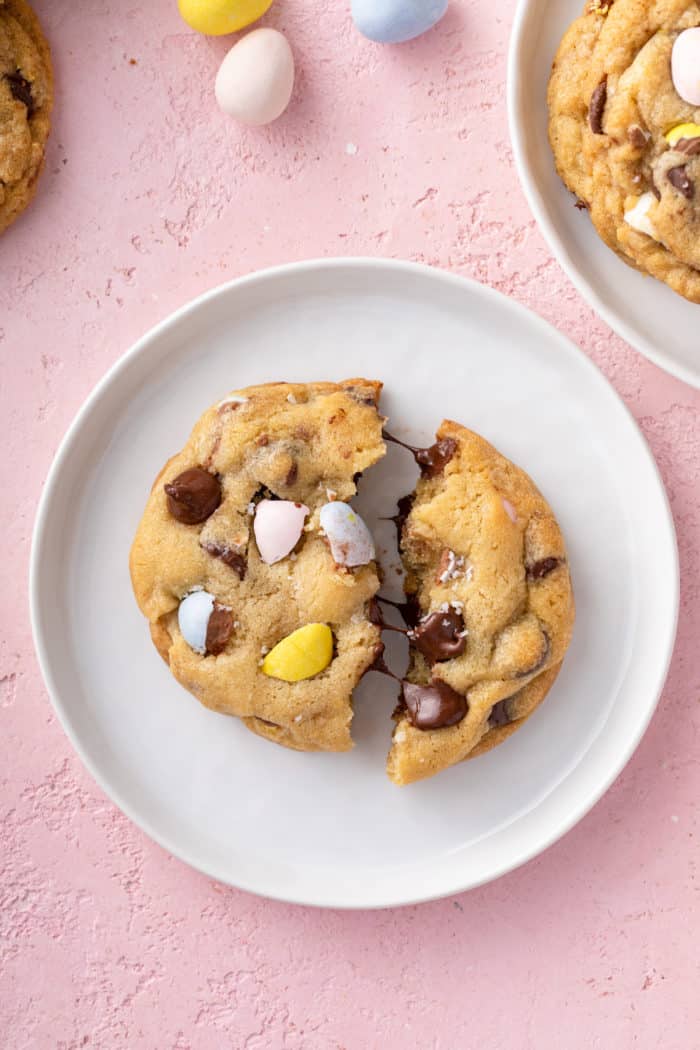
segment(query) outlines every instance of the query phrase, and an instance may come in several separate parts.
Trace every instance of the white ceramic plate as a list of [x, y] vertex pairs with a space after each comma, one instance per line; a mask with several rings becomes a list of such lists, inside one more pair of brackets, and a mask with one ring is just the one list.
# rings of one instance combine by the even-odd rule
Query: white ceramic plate
[[639, 351], [661, 367], [696, 387], [700, 387], [700, 345], [697, 334], [700, 323], [700, 306], [689, 303], [671, 291], [666, 285], [625, 265], [598, 237], [586, 213], [575, 209], [574, 199], [557, 175], [547, 136], [546, 90], [552, 62], [564, 30], [583, 11], [583, 0], [519, 0], [511, 36], [508, 69], [508, 103], [510, 130], [517, 168], [528, 202], [557, 260], [580, 292], [611, 327]]
[[[165, 848], [213, 877], [264, 895], [311, 904], [356, 907], [395, 905], [449, 894], [488, 881], [538, 853], [580, 819], [625, 765], [651, 717], [664, 680], [675, 634], [678, 593], [675, 537], [664, 491], [646, 444], [616, 394], [586, 357], [547, 324], [491, 290], [435, 270], [395, 262], [340, 260], [296, 265], [253, 275], [207, 294], [153, 329], [105, 377], [81, 410], [55, 459], [39, 509], [32, 555], [31, 600], [36, 646], [48, 688], [67, 733], [92, 774], [122, 810]], [[357, 375], [379, 377], [387, 384], [383, 405], [394, 431], [427, 443], [444, 415], [466, 422], [531, 472], [556, 509], [568, 543], [579, 611], [573, 644], [554, 691], [532, 719], [502, 747], [426, 782], [399, 790], [383, 773], [395, 696], [393, 684], [375, 673], [364, 680], [356, 706], [356, 750], [348, 755], [305, 755], [283, 750], [251, 734], [238, 721], [206, 711], [175, 682], [155, 651], [132, 596], [127, 565], [130, 544], [153, 479], [167, 458], [180, 448], [201, 411], [233, 387], [269, 380], [337, 379]], [[363, 481], [359, 506], [389, 545], [392, 526], [376, 523], [414, 483], [413, 460], [396, 447]]]

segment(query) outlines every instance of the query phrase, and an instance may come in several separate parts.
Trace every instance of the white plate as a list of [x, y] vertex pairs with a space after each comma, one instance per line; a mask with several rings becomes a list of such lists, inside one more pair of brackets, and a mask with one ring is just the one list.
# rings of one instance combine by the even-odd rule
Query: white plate
[[[31, 598], [35, 640], [45, 679], [64, 727], [89, 770], [114, 801], [158, 843], [211, 876], [264, 895], [318, 905], [364, 907], [400, 904], [444, 895], [488, 881], [538, 853], [580, 819], [622, 769], [647, 726], [663, 684], [675, 634], [678, 588], [675, 538], [665, 494], [648, 447], [616, 394], [585, 356], [545, 323], [490, 289], [428, 268], [369, 259], [292, 265], [249, 277], [212, 291], [153, 329], [107, 374], [81, 410], [55, 460], [39, 509], [32, 555]], [[465, 421], [531, 472], [555, 508], [568, 542], [579, 611], [574, 642], [554, 691], [532, 719], [502, 747], [426, 782], [399, 790], [383, 773], [396, 688], [379, 675], [368, 675], [360, 689], [355, 726], [358, 747], [349, 755], [305, 755], [283, 750], [251, 734], [238, 721], [207, 712], [174, 681], [155, 651], [131, 593], [127, 564], [130, 543], [154, 477], [170, 454], [180, 448], [201, 411], [233, 387], [268, 380], [338, 379], [356, 375], [379, 377], [387, 383], [384, 404], [394, 430], [427, 443], [443, 415]], [[373, 526], [412, 485], [416, 471], [409, 456], [394, 447], [363, 483], [361, 506]]]
[[587, 214], [574, 208], [574, 199], [557, 175], [547, 135], [546, 91], [552, 62], [564, 30], [583, 10], [583, 0], [519, 0], [510, 41], [508, 69], [508, 103], [510, 130], [516, 164], [528, 202], [556, 258], [574, 284], [605, 321], [629, 343], [662, 368], [696, 387], [700, 387], [700, 347], [696, 333], [700, 324], [700, 306], [689, 303], [671, 291], [666, 285], [627, 266], [598, 237]]

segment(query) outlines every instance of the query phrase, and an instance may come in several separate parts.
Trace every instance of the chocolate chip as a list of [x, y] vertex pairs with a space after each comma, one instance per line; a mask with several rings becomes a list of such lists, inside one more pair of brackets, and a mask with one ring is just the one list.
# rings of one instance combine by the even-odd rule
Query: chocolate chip
[[206, 635], [206, 653], [216, 656], [223, 652], [233, 632], [234, 624], [232, 612], [215, 602], [209, 618]]
[[297, 481], [298, 475], [298, 465], [295, 460], [290, 467], [287, 473], [285, 480], [285, 485], [289, 487], [293, 485]]
[[32, 93], [31, 85], [18, 70], [14, 73], [8, 73], [4, 75], [9, 85], [10, 91], [14, 99], [25, 105], [27, 109], [27, 116], [32, 117], [36, 109]]
[[694, 195], [694, 184], [687, 174], [685, 165], [681, 165], [670, 169], [667, 173], [667, 177], [670, 183], [688, 200], [692, 199]]
[[220, 482], [218, 478], [202, 468], [197, 467], [186, 470], [164, 487], [167, 497], [168, 508], [172, 516], [181, 523], [189, 525], [198, 524], [208, 519], [221, 503], [222, 495]]
[[540, 560], [526, 567], [527, 578], [532, 581], [540, 580], [548, 575], [562, 564], [563, 560], [557, 557], [549, 557]]
[[412, 446], [384, 431], [383, 436], [385, 440], [398, 445], [412, 452], [419, 466], [424, 477], [433, 478], [443, 471], [448, 462], [452, 459], [457, 448], [457, 442], [451, 438], [441, 439], [432, 446], [425, 448], [420, 448]]
[[247, 567], [247, 562], [244, 554], [232, 548], [212, 542], [202, 543], [202, 548], [208, 553], [214, 557], [219, 559], [236, 572], [241, 581], [245, 578]]
[[408, 719], [413, 726], [421, 730], [437, 729], [455, 725], [462, 721], [468, 710], [468, 703], [466, 697], [452, 689], [448, 684], [435, 678], [429, 685], [420, 685], [407, 682], [402, 683], [402, 693]]
[[492, 708], [489, 719], [489, 725], [493, 727], [502, 726], [508, 724], [512, 721], [508, 712], [509, 698], [496, 703]]
[[675, 151], [680, 152], [688, 156], [692, 156], [700, 154], [700, 136], [698, 137], [680, 139], [673, 148]]
[[633, 124], [628, 129], [627, 136], [630, 143], [634, 148], [640, 150], [645, 148], [649, 140], [649, 135], [637, 124]]
[[592, 93], [589, 104], [588, 119], [590, 129], [595, 134], [605, 134], [602, 124], [602, 119], [607, 99], [607, 75], [601, 81]]
[[464, 652], [467, 642], [463, 616], [460, 612], [450, 607], [446, 612], [435, 611], [422, 620], [409, 636], [417, 649], [431, 662], [438, 662], [457, 657]]

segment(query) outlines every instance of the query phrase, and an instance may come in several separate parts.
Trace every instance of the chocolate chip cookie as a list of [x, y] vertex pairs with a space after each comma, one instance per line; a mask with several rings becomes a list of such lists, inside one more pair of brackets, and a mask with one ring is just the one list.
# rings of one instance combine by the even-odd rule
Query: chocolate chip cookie
[[368, 613], [379, 584], [374, 545], [365, 524], [350, 505], [358, 476], [385, 454], [377, 406], [382, 384], [357, 378], [343, 383], [269, 384], [235, 391], [202, 415], [183, 450], [166, 464], [154, 485], [132, 547], [130, 565], [135, 598], [150, 624], [152, 639], [177, 680], [208, 708], [240, 717], [252, 732], [302, 751], [350, 749], [353, 688], [376, 657], [381, 635]]
[[625, 262], [661, 280], [690, 301], [700, 302], [700, 90], [694, 79], [700, 66], [700, 9], [694, 0], [592, 0], [564, 36], [554, 62], [548, 93], [550, 139], [559, 175], [587, 209], [600, 236]]
[[411, 449], [422, 471], [415, 492], [402, 502], [397, 520], [406, 579], [407, 601], [401, 606], [410, 644], [410, 667], [402, 687], [387, 774], [399, 785], [417, 781], [496, 745], [513, 732], [543, 700], [557, 674], [570, 641], [574, 619], [574, 601], [564, 541], [552, 511], [530, 478], [479, 436], [454, 422], [445, 421], [438, 430], [436, 443], [429, 449]]
[[53, 93], [53, 82], [50, 52], [36, 16], [25, 0], [0, 0], [0, 232], [8, 226], [24, 209], [33, 197], [43, 164], [45, 147], [49, 132]]

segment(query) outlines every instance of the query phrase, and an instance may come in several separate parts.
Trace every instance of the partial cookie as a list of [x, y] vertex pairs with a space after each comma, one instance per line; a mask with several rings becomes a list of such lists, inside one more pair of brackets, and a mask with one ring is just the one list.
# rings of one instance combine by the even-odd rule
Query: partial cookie
[[36, 16], [24, 0], [0, 0], [0, 233], [23, 211], [34, 195], [37, 181], [43, 165], [45, 147], [50, 127], [50, 117], [53, 99], [53, 80], [50, 53]]
[[434, 454], [427, 460], [416, 454], [423, 471], [411, 504], [405, 503], [401, 537], [410, 623], [411, 664], [402, 691], [388, 764], [388, 774], [398, 785], [420, 780], [499, 743], [529, 716], [550, 689], [570, 642], [575, 612], [565, 544], [553, 513], [529, 477], [475, 433], [447, 420], [438, 431]]
[[[700, 33], [700, 9], [691, 0], [615, 0], [614, 4], [593, 3], [567, 32], [557, 53], [549, 86], [550, 139], [559, 173], [567, 186], [583, 200], [601, 237], [630, 264], [662, 280], [681, 295], [700, 303], [700, 190], [695, 191], [700, 173], [700, 95], [690, 100], [679, 93], [678, 61], [674, 80], [672, 57], [683, 50], [689, 34]], [[694, 70], [700, 62], [700, 41], [689, 41], [698, 54], [689, 60]]]
[[153, 640], [177, 680], [207, 707], [242, 718], [251, 731], [303, 751], [350, 749], [353, 689], [376, 656], [380, 630], [368, 617], [369, 603], [380, 586], [373, 543], [363, 522], [347, 503], [355, 494], [357, 477], [385, 454], [377, 405], [382, 384], [358, 378], [341, 384], [268, 384], [234, 392], [203, 415], [182, 452], [169, 461], [155, 483], [132, 548], [130, 564], [134, 591], [140, 608], [150, 623]]

